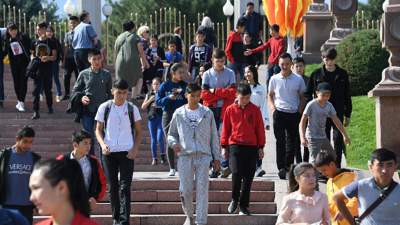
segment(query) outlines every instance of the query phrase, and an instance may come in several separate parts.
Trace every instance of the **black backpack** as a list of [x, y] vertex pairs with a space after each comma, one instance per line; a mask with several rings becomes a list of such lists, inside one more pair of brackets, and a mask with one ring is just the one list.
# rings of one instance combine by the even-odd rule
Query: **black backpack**
[[26, 73], [26, 77], [29, 77], [33, 79], [37, 79], [39, 78], [38, 69], [39, 71], [39, 66], [41, 62], [40, 58], [38, 57], [34, 57], [29, 63], [27, 67]]
[[[136, 137], [135, 136], [135, 126], [134, 111], [134, 107], [133, 103], [129, 102], [128, 103], [128, 114], [131, 126], [132, 138]], [[108, 100], [106, 103], [106, 106], [104, 114], [104, 126], [103, 130], [104, 134], [106, 132], [108, 116], [109, 116], [110, 112], [113, 102], [112, 100]]]

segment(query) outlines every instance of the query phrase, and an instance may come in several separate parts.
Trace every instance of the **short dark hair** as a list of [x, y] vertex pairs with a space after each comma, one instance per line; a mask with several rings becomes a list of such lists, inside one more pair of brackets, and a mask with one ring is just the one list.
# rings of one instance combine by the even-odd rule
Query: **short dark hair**
[[127, 83], [128, 82], [122, 79], [118, 79], [113, 82], [113, 87], [114, 89], [125, 90], [129, 89], [129, 84]]
[[248, 7], [249, 6], [254, 6], [254, 3], [252, 2], [248, 2], [246, 6]]
[[334, 154], [330, 154], [326, 151], [320, 151], [317, 155], [314, 164], [315, 167], [320, 167], [325, 165], [329, 165], [332, 161], [334, 163], [336, 162], [336, 158]]
[[237, 21], [236, 25], [236, 28], [241, 27], [245, 27], [247, 22], [247, 19], [245, 18], [241, 18]]
[[292, 60], [293, 64], [303, 63], [305, 66], [305, 61], [303, 57], [296, 57]]
[[75, 21], [79, 21], [79, 18], [76, 16], [71, 16], [70, 15], [69, 20]]
[[31, 138], [35, 137], [35, 132], [33, 128], [29, 126], [24, 126], [24, 127], [19, 130], [18, 129], [17, 136], [16, 134], [17, 139], [27, 138]]
[[150, 38], [150, 39], [154, 39], [158, 41], [158, 35], [156, 34], [152, 34]]
[[201, 91], [202, 90], [200, 86], [198, 84], [194, 83], [189, 83], [186, 88], [186, 91], [184, 91], [188, 94], [189, 94], [193, 93], [197, 91]]
[[168, 45], [176, 45], [176, 41], [171, 39], [168, 41]]
[[226, 56], [225, 52], [221, 49], [220, 48], [216, 48], [213, 50], [212, 57], [217, 59], [221, 59], [225, 57], [226, 57]]
[[250, 85], [243, 83], [239, 83], [241, 84], [238, 84], [236, 93], [239, 94], [243, 96], [251, 95], [252, 92], [251, 89]]
[[332, 60], [336, 59], [337, 55], [337, 52], [335, 48], [329, 48], [327, 49], [323, 47], [322, 46], [321, 51], [322, 58], [326, 58]]
[[124, 31], [129, 31], [135, 28], [135, 23], [131, 20], [127, 20], [129, 21], [125, 21], [123, 24], [123, 27]]
[[9, 22], [7, 25], [7, 29], [10, 30], [14, 30], [18, 29], [18, 28], [17, 24], [13, 22]]
[[49, 32], [50, 32], [54, 33], [55, 31], [53, 27], [52, 26], [48, 26], [46, 31]]
[[79, 130], [81, 131], [75, 132], [73, 133], [72, 138], [72, 142], [75, 143], [79, 144], [81, 142], [85, 139], [92, 139], [92, 135], [88, 132], [84, 130]]
[[279, 57], [281, 59], [290, 59], [291, 62], [292, 60], [292, 58], [290, 54], [286, 52], [282, 53]]
[[271, 30], [276, 31], [274, 32], [279, 32], [280, 28], [278, 24], [274, 24], [271, 26]]
[[98, 49], [91, 49], [88, 54], [88, 58], [90, 58], [94, 56], [101, 55], [101, 51]]
[[89, 17], [89, 12], [88, 12], [84, 10], [83, 10], [79, 16], [79, 18], [81, 22], [85, 20], [88, 15]]
[[203, 29], [199, 29], [196, 31], [196, 35], [204, 35], [205, 37], [206, 34], [204, 30]]
[[381, 162], [393, 160], [397, 163], [397, 158], [396, 154], [392, 151], [385, 148], [378, 148], [372, 152], [370, 160], [373, 164], [375, 160], [379, 162]]
[[45, 21], [43, 21], [39, 23], [36, 25], [40, 28], [44, 28], [47, 29], [48, 27], [48, 23]]

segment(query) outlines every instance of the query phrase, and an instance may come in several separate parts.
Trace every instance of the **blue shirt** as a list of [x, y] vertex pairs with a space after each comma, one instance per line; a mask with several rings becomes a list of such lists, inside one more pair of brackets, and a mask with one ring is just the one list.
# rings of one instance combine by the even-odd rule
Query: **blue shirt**
[[74, 49], [91, 49], [95, 47], [93, 43], [93, 39], [97, 37], [97, 35], [92, 25], [82, 22], [74, 29], [74, 33], [72, 45]]
[[[376, 208], [366, 217], [362, 220], [361, 225], [400, 225], [400, 218], [398, 215], [400, 211], [400, 186], [398, 183], [395, 188], [381, 204]], [[342, 189], [342, 193], [349, 199], [354, 197], [358, 197], [358, 205], [359, 215], [362, 215], [365, 210], [378, 198], [380, 194], [383, 190], [379, 187], [377, 185], [374, 178], [366, 178], [352, 183]]]
[[[183, 105], [187, 103], [187, 101], [184, 95], [187, 84], [184, 82], [175, 83], [170, 80], [165, 81], [167, 82], [162, 83], [156, 95], [156, 104], [162, 107], [162, 110], [165, 112], [172, 113], [178, 108]], [[180, 92], [175, 100], [171, 99], [169, 96], [174, 93], [175, 90], [180, 90]]]
[[177, 63], [182, 61], [183, 59], [182, 54], [176, 51], [173, 55], [170, 51], [168, 51], [165, 53], [166, 61], [169, 63]]
[[4, 204], [7, 205], [12, 205], [25, 206], [32, 205], [29, 199], [30, 197], [29, 182], [30, 176], [33, 170], [33, 159], [32, 152], [28, 151], [21, 153], [16, 152], [15, 148], [13, 148], [10, 157], [9, 162], [7, 166], [6, 173], [6, 180], [5, 184], [6, 196]]
[[[204, 73], [202, 83], [202, 87], [207, 86], [211, 89], [220, 88], [226, 88], [230, 86], [231, 85], [236, 83], [236, 78], [234, 72], [230, 69], [224, 66], [224, 70], [220, 72], [218, 72], [213, 68], [210, 69], [205, 72]], [[222, 107], [223, 103], [223, 100], [219, 100], [217, 103], [217, 107]]]

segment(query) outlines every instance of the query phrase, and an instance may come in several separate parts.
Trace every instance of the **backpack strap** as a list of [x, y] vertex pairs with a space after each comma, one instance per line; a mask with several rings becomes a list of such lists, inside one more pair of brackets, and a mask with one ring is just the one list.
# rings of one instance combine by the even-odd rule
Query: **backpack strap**
[[110, 113], [111, 107], [113, 103], [112, 100], [108, 100], [106, 103], [106, 105], [104, 115], [104, 124], [103, 131], [105, 134], [107, 126], [107, 121]]
[[135, 124], [134, 111], [134, 107], [133, 103], [129, 102], [128, 103], [128, 114], [131, 126], [132, 137], [134, 140], [135, 136]]

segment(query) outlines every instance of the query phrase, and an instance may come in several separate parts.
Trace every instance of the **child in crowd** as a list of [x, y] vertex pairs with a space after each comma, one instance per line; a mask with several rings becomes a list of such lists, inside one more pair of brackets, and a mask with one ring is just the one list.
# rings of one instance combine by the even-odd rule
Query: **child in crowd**
[[199, 68], [202, 63], [211, 62], [211, 58], [213, 49], [208, 45], [204, 42], [206, 35], [203, 30], [198, 30], [196, 34], [196, 41], [189, 49], [189, 58], [188, 56], [189, 71], [191, 75], [193, 81], [199, 73]]
[[195, 181], [196, 199], [196, 219], [195, 223], [198, 225], [207, 225], [208, 197], [209, 182], [208, 173], [208, 169], [211, 161], [215, 170], [219, 171], [221, 158], [218, 133], [212, 111], [199, 103], [200, 99], [201, 87], [196, 84], [187, 84], [185, 96], [189, 102], [176, 110], [172, 118], [168, 135], [168, 144], [173, 148], [175, 153], [179, 156], [177, 165], [179, 173], [180, 185], [179, 189], [181, 194], [182, 202], [182, 206], [187, 217], [184, 224], [189, 225], [193, 224], [193, 187]]
[[[267, 105], [267, 92], [265, 86], [261, 85], [258, 81], [258, 72], [256, 67], [251, 65], [252, 66], [247, 66], [245, 69], [245, 83], [249, 84], [251, 88], [251, 96], [250, 101], [255, 105], [260, 108], [262, 115], [264, 123], [265, 130], [269, 130], [269, 113]], [[265, 173], [265, 172], [262, 168], [262, 160], [258, 158], [255, 176], [260, 177], [262, 177]]]
[[56, 86], [56, 102], [60, 102], [62, 97], [61, 98], [62, 94], [61, 85], [59, 77], [59, 64], [62, 58], [62, 46], [60, 40], [56, 38], [55, 33], [55, 31], [53, 27], [49, 26], [46, 31], [46, 35], [48, 39], [52, 40], [56, 45], [57, 55], [56, 60], [52, 62], [52, 67], [53, 79]]
[[236, 26], [236, 30], [230, 32], [227, 38], [227, 40], [225, 50], [226, 55], [229, 62], [228, 66], [236, 73], [234, 74], [239, 74], [239, 79], [242, 80], [244, 75], [245, 57], [244, 52], [242, 35], [245, 30], [247, 20], [244, 18], [240, 18], [237, 22]]
[[[214, 49], [212, 61], [213, 61], [212, 68], [206, 71], [203, 76], [202, 85], [201, 99], [203, 100], [203, 104], [208, 107], [213, 111], [216, 122], [217, 128], [219, 131], [226, 108], [234, 102], [236, 90], [235, 86], [236, 82], [235, 75], [233, 71], [224, 65], [226, 59], [224, 50], [219, 49]], [[222, 168], [223, 166], [222, 173], [223, 171], [222, 177], [228, 177], [230, 173], [228, 161], [222, 161]], [[220, 174], [216, 171], [212, 171], [211, 178], [216, 178]]]
[[201, 87], [202, 86], [203, 76], [205, 72], [211, 68], [212, 68], [212, 64], [210, 63], [203, 63], [205, 64], [201, 64], [199, 70], [199, 74], [196, 78], [194, 83], [198, 84]]
[[[328, 197], [329, 210], [332, 220], [332, 225], [349, 225], [348, 221], [346, 221], [337, 208], [336, 204], [333, 200], [333, 195], [338, 192], [343, 188], [348, 185], [357, 180], [357, 176], [355, 172], [347, 169], [339, 169], [336, 165], [335, 155], [329, 153], [325, 151], [321, 151], [317, 156], [314, 164], [318, 171], [324, 176], [329, 178], [326, 185], [326, 193]], [[349, 199], [345, 199], [346, 206], [354, 217], [358, 217], [358, 201], [356, 197]]]
[[56, 158], [60, 160], [67, 159], [74, 159], [79, 162], [79, 164], [81, 167], [84, 179], [86, 189], [89, 195], [89, 200], [92, 211], [96, 207], [96, 203], [103, 199], [105, 195], [106, 189], [106, 179], [104, 175], [103, 169], [100, 163], [96, 157], [89, 154], [90, 149], [92, 140], [91, 134], [83, 130], [76, 132], [72, 135], [72, 144], [73, 148], [72, 152], [60, 156]]
[[143, 72], [143, 78], [144, 84], [143, 89], [144, 93], [146, 93], [150, 91], [151, 87], [151, 82], [154, 77], [159, 77], [161, 78], [163, 74], [164, 68], [163, 64], [166, 59], [164, 49], [158, 45], [158, 36], [153, 34], [150, 38], [150, 45], [148, 49], [147, 49], [145, 53], [146, 53], [147, 60], [150, 67]]
[[337, 116], [334, 108], [332, 104], [328, 101], [331, 95], [331, 87], [328, 83], [324, 82], [318, 85], [317, 90], [317, 98], [309, 102], [306, 106], [302, 117], [300, 122], [299, 129], [300, 136], [301, 142], [304, 146], [308, 146], [310, 153], [310, 162], [314, 164], [317, 154], [322, 150], [328, 150], [328, 152], [334, 154], [334, 151], [326, 135], [325, 131], [325, 127], [327, 118], [331, 118], [333, 122], [338, 128], [344, 137], [344, 141], [347, 145], [351, 142], [341, 122]]
[[237, 88], [237, 101], [227, 108], [225, 113], [222, 128], [221, 138], [222, 154], [226, 160], [229, 158], [229, 166], [232, 172], [232, 200], [228, 208], [228, 212], [232, 214], [236, 212], [238, 205], [240, 209], [239, 215], [250, 215], [249, 207], [251, 187], [256, 169], [256, 165], [257, 159], [262, 159], [264, 156], [263, 148], [265, 144], [265, 131], [264, 124], [261, 112], [257, 106], [250, 102], [251, 94], [251, 87], [247, 84], [239, 84]]
[[89, 196], [85, 188], [84, 177], [79, 163], [75, 160], [68, 159], [62, 160], [49, 159], [47, 160], [38, 162], [35, 166], [30, 179], [29, 185], [31, 192], [30, 200], [35, 204], [40, 215], [48, 215], [51, 217], [35, 224], [38, 225], [49, 225], [63, 223], [63, 221], [72, 221], [67, 223], [71, 225], [97, 225], [97, 223], [90, 219], [90, 213]]
[[312, 225], [330, 225], [330, 217], [328, 207], [328, 201], [326, 195], [316, 190], [317, 185], [315, 169], [312, 164], [303, 162], [295, 166], [293, 165], [289, 173], [289, 194], [283, 198], [282, 206], [277, 220], [276, 225], [281, 225], [292, 224], [301, 225], [305, 224]]
[[158, 165], [157, 150], [157, 144], [160, 150], [161, 164], [164, 164], [166, 160], [165, 153], [165, 149], [164, 132], [162, 126], [162, 116], [163, 112], [161, 107], [157, 105], [155, 100], [156, 98], [156, 94], [160, 88], [161, 82], [160, 78], [157, 77], [152, 80], [152, 87], [150, 91], [146, 96], [141, 108], [144, 110], [147, 110], [148, 122], [148, 127], [150, 132], [151, 142], [152, 161], [152, 165]]
[[268, 85], [270, 79], [274, 74], [278, 74], [280, 71], [279, 62], [279, 58], [282, 53], [284, 53], [285, 49], [285, 43], [284, 39], [280, 36], [279, 32], [280, 28], [278, 24], [273, 24], [270, 29], [270, 33], [271, 37], [269, 40], [262, 45], [254, 49], [249, 49], [245, 51], [244, 55], [247, 56], [261, 52], [268, 48], [270, 49], [270, 54], [268, 60], [268, 76], [267, 83]]
[[[293, 73], [302, 77], [306, 86], [308, 85], [309, 77], [308, 78], [305, 74], [305, 63], [304, 59], [300, 57], [297, 57], [292, 60], [293, 64], [292, 65], [292, 71]], [[308, 147], [304, 146], [303, 149], [303, 155], [302, 157], [301, 151], [296, 151], [295, 155], [297, 163], [304, 162], [308, 162], [309, 160], [309, 152]]]
[[[247, 65], [258, 66], [262, 61], [262, 53], [257, 53], [251, 55], [245, 56], [245, 65]], [[244, 32], [243, 37], [243, 46], [244, 50], [257, 48], [258, 46], [255, 41], [253, 41], [251, 36], [248, 32]]]
[[165, 54], [166, 62], [164, 63], [164, 67], [169, 67], [171, 64], [181, 62], [183, 59], [183, 57], [181, 53], [177, 51], [177, 46], [175, 41], [173, 40], [169, 40], [168, 45], [168, 50]]
[[[171, 66], [170, 70], [171, 78], [161, 84], [160, 88], [156, 95], [156, 104], [162, 107], [163, 114], [162, 115], [162, 126], [164, 130], [164, 134], [168, 134], [169, 127], [172, 116], [176, 109], [187, 103], [187, 101], [184, 95], [187, 83], [183, 81], [183, 76], [187, 73], [185, 69], [185, 65], [182, 63], [176, 63]], [[168, 146], [167, 152], [167, 156], [170, 169], [169, 176], [175, 176], [176, 171], [175, 160], [175, 154], [172, 148]]]

